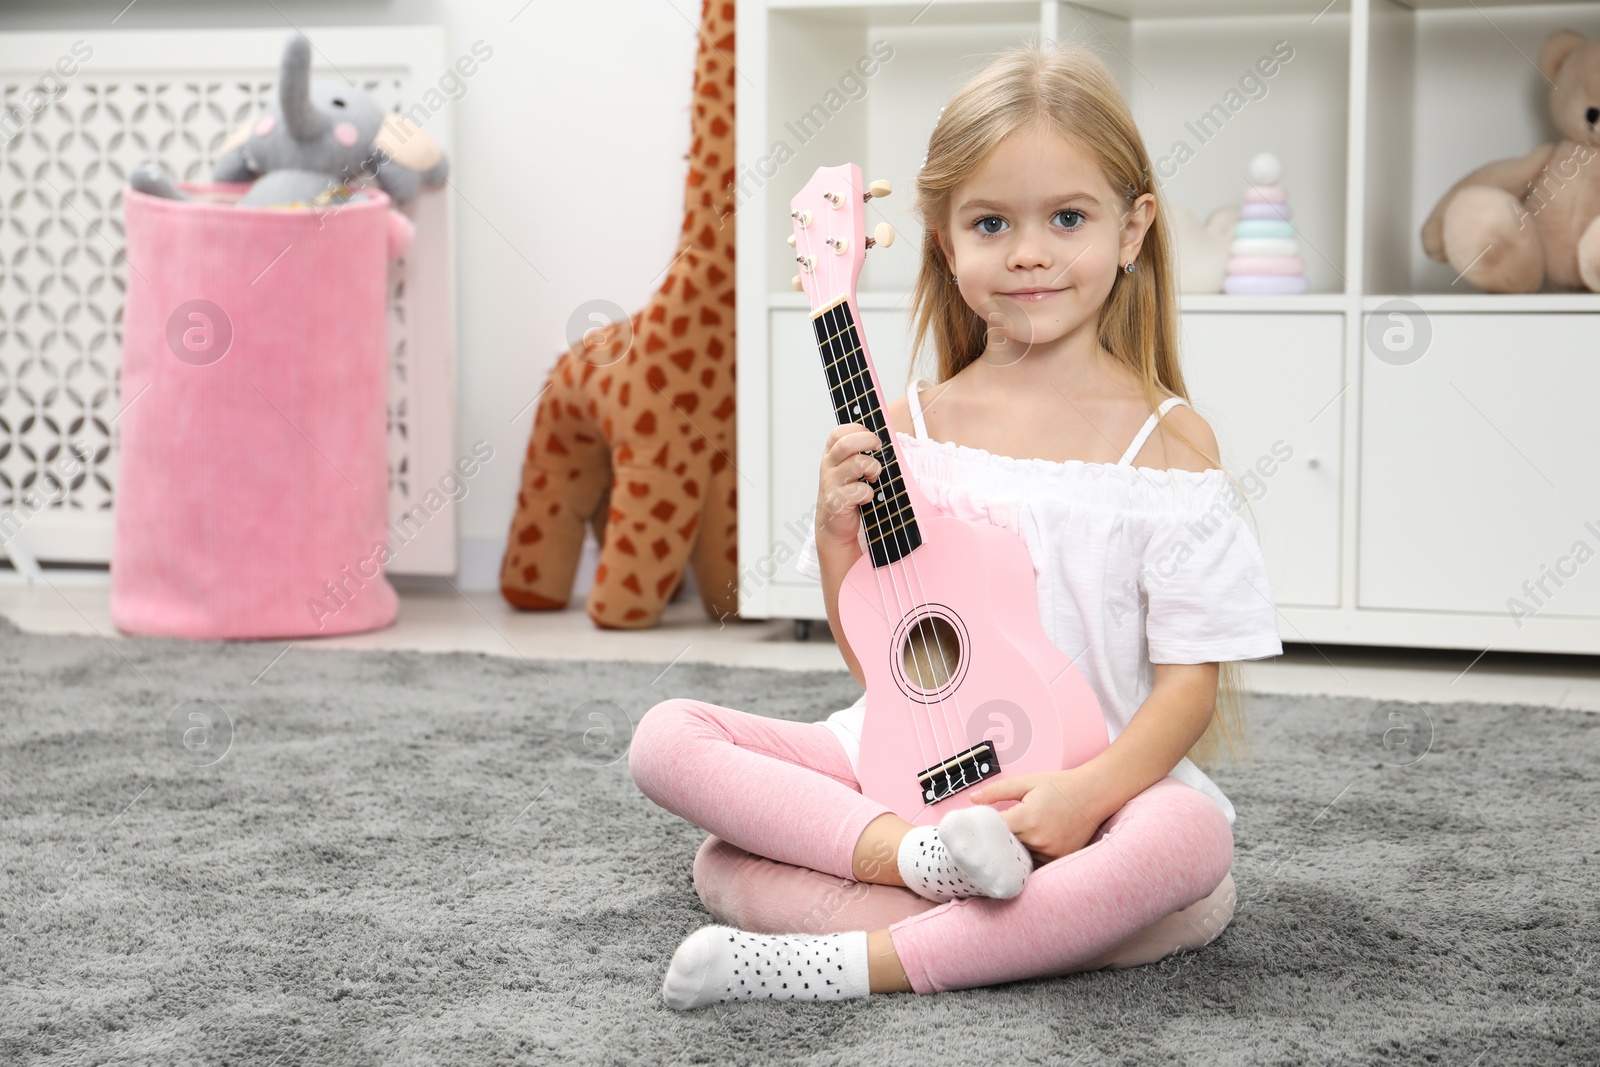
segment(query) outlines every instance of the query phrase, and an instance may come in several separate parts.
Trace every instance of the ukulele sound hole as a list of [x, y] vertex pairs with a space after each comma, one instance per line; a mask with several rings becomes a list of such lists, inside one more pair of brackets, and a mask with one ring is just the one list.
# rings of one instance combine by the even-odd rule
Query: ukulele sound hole
[[935, 691], [948, 684], [960, 666], [960, 640], [956, 630], [948, 620], [938, 615], [929, 615], [915, 623], [906, 633], [902, 649], [902, 665], [906, 680], [925, 691]]

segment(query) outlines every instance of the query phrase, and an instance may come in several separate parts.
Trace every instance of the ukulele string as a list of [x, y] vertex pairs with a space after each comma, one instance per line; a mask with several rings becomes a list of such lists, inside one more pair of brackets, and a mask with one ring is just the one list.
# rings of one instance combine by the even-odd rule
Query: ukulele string
[[[967, 747], [964, 733], [959, 727], [966, 720], [962, 714], [957, 691], [951, 689], [949, 698], [955, 709], [955, 718], [953, 726], [949, 710], [945, 704], [944, 690], [949, 677], [939, 684], [934, 697], [939, 709], [939, 716], [944, 722], [949, 755], [953, 755]], [[907, 579], [908, 590], [914, 581], [917, 591], [912, 601], [926, 607], [928, 603], [916, 559], [914, 549], [909, 549], [891, 567], [900, 567], [909, 563]], [[932, 628], [919, 621], [917, 628], [923, 640], [924, 658], [931, 670], [932, 659], [927, 652], [928, 631]], [[933, 803], [946, 798], [940, 797], [931, 801], [924, 797], [925, 804]], [[945, 663], [942, 653], [939, 661], [942, 669]], [[923, 618], [931, 617], [931, 613]]]
[[[831, 311], [824, 313], [824, 325], [828, 336], [823, 353], [832, 365], [837, 365], [841, 358], [855, 353], [846, 351], [841, 353], [846, 343], [840, 339], [839, 318]], [[828, 262], [826, 295], [830, 300], [838, 290], [834, 266], [830, 261], [813, 256], [810, 241], [809, 227], [802, 227], [806, 258], [814, 265], [819, 262]], [[931, 766], [934, 761], [930, 759], [917, 724], [915, 712], [911, 710], [908, 714], [912, 721], [923, 766]], [[877, 566], [870, 564], [883, 613], [887, 618], [887, 597], [884, 592], [882, 577]], [[900, 594], [891, 571], [889, 577], [890, 589], [894, 595], [896, 618], [904, 618], [905, 610], [900, 603]], [[881, 523], [887, 516], [879, 510], [874, 492], [870, 504], [874, 518]], [[840, 378], [841, 391], [849, 404], [849, 391], [844, 387], [848, 379]], [[813, 269], [813, 286], [818, 283], [817, 272]], [[912, 703], [909, 696], [905, 696], [908, 705]], [[935, 733], [934, 742], [937, 751], [937, 738]], [[844, 304], [847, 313], [849, 304]], [[870, 544], [867, 551], [870, 557]]]
[[[895, 579], [897, 570], [907, 570], [904, 579], [907, 585], [907, 595], [913, 606], [928, 607], [919, 568], [916, 563], [914, 550], [910, 548], [903, 524], [896, 524], [892, 533], [900, 550], [900, 558], [889, 565], [891, 588], [895, 590], [897, 609], [899, 605], [899, 591]], [[939, 707], [939, 718], [943, 720], [949, 754], [954, 754], [964, 746], [958, 742], [959, 731], [951, 725], [949, 709], [945, 706], [944, 683], [940, 683], [935, 692], [935, 701]], [[921, 644], [924, 670], [932, 671], [934, 662], [929, 650], [929, 628], [922, 619], [913, 626], [916, 641]], [[878, 488], [873, 494], [873, 515], [882, 521], [876, 502], [879, 491], [886, 487], [891, 489], [898, 472], [889, 472], [886, 463], [883, 470], [890, 475], [882, 479]], [[928, 728], [933, 737], [936, 753], [939, 747], [938, 732], [935, 722], [930, 715]], [[839, 288], [834, 277], [835, 265], [830, 261], [829, 270], [831, 292]], [[952, 701], [955, 705], [957, 727], [962, 720], [959, 700], [952, 692]], [[884, 424], [891, 442], [880, 446], [880, 453], [884, 447], [892, 448], [892, 430], [884, 419]], [[906, 506], [910, 504], [909, 494], [904, 491], [904, 479], [900, 478], [900, 493], [904, 495]], [[853, 399], [859, 400], [864, 391], [863, 384], [858, 382], [857, 396]], [[924, 766], [932, 766], [934, 762], [927, 759], [923, 749]], [[854, 190], [852, 189], [852, 211], [860, 201], [854, 201]], [[913, 580], [922, 597], [912, 591]], [[906, 560], [910, 560], [910, 567], [904, 569], [901, 565]], [[862, 370], [867, 371], [866, 359], [862, 359]], [[875, 385], [869, 376], [865, 386]], [[925, 794], [919, 793], [926, 806], [927, 800]], [[916, 715], [914, 710], [910, 715], [915, 723]], [[856, 340], [864, 347], [858, 333]], [[939, 663], [942, 668], [944, 662], [942, 654]], [[881, 405], [877, 413], [882, 418]], [[919, 749], [921, 744], [919, 732]]]
[[[965, 731], [960, 728], [966, 720], [961, 710], [959, 695], [953, 687], [948, 697], [954, 706], [955, 716], [953, 724], [944, 692], [951, 677], [948, 673], [943, 681], [938, 683], [933, 697], [945, 729], [947, 752], [952, 756], [968, 747]], [[895, 569], [905, 569], [908, 594], [914, 605], [929, 606], [914, 549], [907, 547], [903, 525], [896, 525], [895, 535], [902, 550], [900, 559], [890, 565], [891, 575]], [[921, 640], [925, 670], [934, 671], [934, 661], [928, 650], [929, 634], [932, 627], [927, 622], [932, 613], [925, 613], [924, 618], [917, 623], [915, 628]], [[935, 636], [932, 640], [941, 653], [937, 664], [942, 671], [946, 666], [942, 645]], [[897, 471], [894, 476], [900, 480], [900, 490], [909, 506], [910, 498], [904, 487], [904, 480]], [[930, 712], [930, 731], [934, 735], [937, 748], [937, 732]], [[945, 799], [940, 797], [930, 802], [924, 794], [923, 799], [926, 805]], [[885, 424], [892, 442], [893, 430]], [[917, 592], [910, 592], [914, 583]]]
[[[946, 731], [950, 738], [950, 751], [952, 755], [970, 747], [965, 731], [959, 729], [967, 720], [961, 709], [958, 686], [950, 688], [950, 701], [954, 705], [955, 713], [954, 727], [951, 726], [950, 714], [945, 705], [945, 698], [943, 692], [946, 684], [941, 684], [936, 697], [941, 716], [945, 721]], [[922, 598], [921, 602], [926, 605], [927, 601], [914, 550], [905, 553], [903, 562], [909, 562], [911, 575], [908, 579], [908, 586], [913, 578]], [[959, 660], [960, 652], [958, 644], [957, 654]], [[941, 655], [941, 667], [945, 663]]]
[[[914, 549], [908, 546], [903, 524], [896, 524], [894, 532], [897, 544], [901, 548], [900, 558], [889, 565], [892, 583], [895, 569], [908, 570], [905, 578], [909, 598], [914, 606], [929, 607]], [[955, 719], [952, 725], [950, 710], [946, 707], [944, 691], [947, 683], [940, 683], [935, 690], [934, 701], [938, 706], [938, 718], [943, 721], [948, 755], [952, 755], [966, 748], [965, 730], [960, 729], [965, 720], [960, 707], [959, 696], [953, 689], [949, 698], [955, 709]], [[916, 636], [920, 639], [925, 670], [931, 672], [934, 668], [934, 660], [928, 649], [931, 627], [926, 621], [932, 613], [925, 613], [915, 626]], [[909, 507], [911, 499], [905, 489], [903, 478], [897, 470], [885, 483], [891, 484], [895, 478], [900, 482], [900, 491]], [[937, 727], [930, 710], [929, 717], [929, 728], [935, 740], [935, 749], [939, 744]], [[889, 448], [893, 448], [893, 432], [884, 417], [884, 424], [890, 438]], [[939, 658], [939, 666], [943, 669], [945, 662], [942, 653]], [[933, 643], [943, 651], [936, 637], [932, 637]], [[853, 199], [852, 208], [862, 202]], [[873, 382], [874, 392], [882, 399]], [[913, 583], [916, 588], [915, 594], [911, 591]], [[864, 236], [864, 224], [860, 229]]]
[[[914, 550], [909, 545], [903, 523], [896, 523], [892, 533], [900, 550], [900, 558], [889, 565], [891, 587], [896, 588], [898, 605], [898, 588], [895, 584], [895, 571], [906, 570], [904, 577], [907, 587], [908, 598], [914, 606], [926, 608], [928, 604]], [[943, 721], [945, 735], [946, 755], [952, 755], [964, 748], [964, 732], [959, 729], [962, 720], [959, 699], [952, 691], [951, 701], [955, 706], [956, 717], [955, 724], [951, 723], [950, 710], [946, 706], [942, 682], [935, 690], [934, 703], [938, 704], [938, 719]], [[933, 671], [934, 660], [929, 650], [930, 628], [924, 621], [927, 617], [927, 613], [914, 627], [915, 640], [921, 644], [923, 662], [927, 671]], [[906, 505], [910, 504], [909, 494], [905, 492], [904, 480], [897, 471], [882, 480], [884, 485], [892, 489], [894, 480], [898, 477], [900, 484], [899, 491], [904, 497]], [[935, 750], [939, 750], [938, 724], [933, 717], [930, 710], [928, 720], [930, 733], [933, 737]], [[892, 449], [892, 430], [884, 419], [884, 424], [891, 440], [888, 446]], [[934, 762], [927, 760], [924, 752], [924, 766], [932, 766]], [[925, 794], [919, 794], [926, 805], [930, 803]], [[869, 377], [868, 384], [875, 388], [876, 384]], [[942, 667], [944, 662], [942, 654], [938, 662]], [[852, 201], [852, 209], [860, 201]], [[912, 591], [913, 581], [917, 591]], [[909, 560], [909, 568], [903, 566]], [[863, 370], [867, 369], [863, 359]], [[926, 708], [926, 702], [919, 702]], [[858, 335], [857, 340], [864, 346]], [[883, 414], [880, 406], [878, 414]]]

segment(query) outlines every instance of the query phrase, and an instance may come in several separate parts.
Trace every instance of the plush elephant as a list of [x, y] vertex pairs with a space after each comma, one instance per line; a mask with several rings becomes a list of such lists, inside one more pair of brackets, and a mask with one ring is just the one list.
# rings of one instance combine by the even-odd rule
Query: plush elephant
[[[214, 182], [254, 183], [237, 203], [244, 206], [291, 207], [340, 203], [360, 195], [359, 186], [374, 179], [397, 205], [414, 198], [422, 186], [443, 184], [447, 174], [447, 161], [431, 136], [401, 115], [386, 112], [366, 93], [353, 85], [310, 81], [310, 41], [297, 31], [288, 38], [282, 60], [277, 105], [238, 128], [223, 145], [213, 171]], [[145, 164], [130, 174], [130, 183], [141, 192], [174, 199], [188, 198], [158, 164]]]

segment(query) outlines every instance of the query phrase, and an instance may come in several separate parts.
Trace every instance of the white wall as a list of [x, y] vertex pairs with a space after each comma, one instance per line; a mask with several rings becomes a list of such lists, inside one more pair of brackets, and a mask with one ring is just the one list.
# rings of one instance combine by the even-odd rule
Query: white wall
[[[682, 217], [691, 88], [700, 5], [697, 0], [444, 0], [272, 0], [134, 0], [6, 0], [0, 7], [0, 35], [8, 31], [252, 27], [300, 28], [314, 40], [317, 26], [442, 25], [448, 34], [448, 55], [462, 54], [480, 39], [495, 51], [452, 107], [457, 264], [458, 455], [483, 438], [495, 452], [461, 504], [462, 588], [494, 589], [533, 413], [529, 405], [557, 354], [564, 349], [567, 318], [584, 301], [607, 298], [631, 313], [646, 301], [673, 255]], [[588, 586], [588, 566], [580, 568], [579, 591]]]

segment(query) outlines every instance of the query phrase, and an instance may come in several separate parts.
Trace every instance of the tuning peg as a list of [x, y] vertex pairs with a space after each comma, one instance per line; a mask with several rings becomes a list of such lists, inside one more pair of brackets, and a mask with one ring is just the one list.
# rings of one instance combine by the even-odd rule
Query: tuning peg
[[886, 197], [891, 195], [892, 190], [891, 183], [887, 180], [873, 180], [869, 186], [869, 190], [863, 199], [870, 199], [874, 197]]
[[786, 239], [787, 243], [792, 247], [796, 246], [796, 236], [791, 232]]
[[868, 239], [868, 247], [880, 246], [887, 247], [893, 244], [895, 237], [895, 232], [889, 223], [879, 223], [874, 230], [874, 236]]
[[794, 290], [799, 291], [803, 291], [803, 287], [800, 275], [797, 274], [791, 278], [791, 285]]

